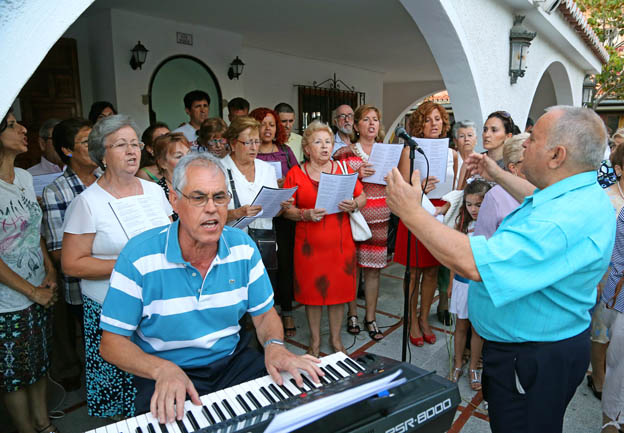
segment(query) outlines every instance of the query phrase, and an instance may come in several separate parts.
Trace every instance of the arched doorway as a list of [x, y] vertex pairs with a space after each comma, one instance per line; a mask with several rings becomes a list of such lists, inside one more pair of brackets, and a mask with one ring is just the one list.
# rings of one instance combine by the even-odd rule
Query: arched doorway
[[177, 128], [182, 123], [189, 120], [184, 110], [183, 97], [187, 92], [198, 89], [207, 92], [210, 97], [210, 117], [222, 117], [222, 93], [216, 76], [207, 65], [197, 58], [186, 55], [177, 55], [168, 58], [161, 62], [155, 70], [149, 84], [149, 114], [150, 124], [159, 121], [167, 123], [171, 129]]
[[548, 66], [543, 73], [541, 78], [536, 87], [529, 112], [529, 116], [535, 121], [543, 114], [545, 109], [551, 106], [558, 105], [573, 105], [573, 100], [571, 82], [567, 71], [561, 62], [555, 61]]

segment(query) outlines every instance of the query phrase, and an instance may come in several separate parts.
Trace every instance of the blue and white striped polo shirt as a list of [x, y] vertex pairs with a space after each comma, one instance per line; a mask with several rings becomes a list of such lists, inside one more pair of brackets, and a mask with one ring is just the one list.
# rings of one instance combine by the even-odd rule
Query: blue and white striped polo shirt
[[[610, 271], [607, 282], [602, 293], [602, 299], [608, 306], [612, 305], [616, 287], [619, 281], [624, 276], [624, 207], [620, 212], [617, 219], [615, 243], [612, 254], [610, 266]], [[615, 300], [613, 307], [614, 310], [624, 313], [624, 290], [621, 290], [618, 297]]]
[[273, 305], [273, 289], [257, 248], [249, 236], [240, 230], [226, 226], [219, 240], [217, 254], [203, 280], [199, 271], [183, 258], [178, 239], [179, 220], [170, 225], [149, 230], [131, 239], [119, 255], [111, 277], [109, 290], [102, 309], [100, 328], [110, 332], [130, 337], [145, 352], [169, 360], [182, 367], [189, 368], [207, 365], [232, 353], [239, 340], [239, 319], [247, 312], [254, 316], [268, 312]]

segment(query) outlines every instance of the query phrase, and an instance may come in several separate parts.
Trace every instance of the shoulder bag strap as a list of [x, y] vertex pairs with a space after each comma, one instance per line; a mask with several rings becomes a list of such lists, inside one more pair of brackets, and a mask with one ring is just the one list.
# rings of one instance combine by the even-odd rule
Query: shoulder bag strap
[[231, 169], [227, 169], [230, 185], [232, 192], [232, 194], [234, 201], [235, 208], [239, 208], [241, 207], [239, 199], [236, 190], [235, 183], [232, 176]]

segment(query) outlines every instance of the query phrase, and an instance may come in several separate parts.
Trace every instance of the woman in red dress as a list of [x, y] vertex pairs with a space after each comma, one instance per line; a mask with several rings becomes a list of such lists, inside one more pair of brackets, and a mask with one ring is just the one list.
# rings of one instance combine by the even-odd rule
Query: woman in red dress
[[[411, 301], [410, 328], [410, 342], [417, 346], [423, 346], [425, 342], [432, 344], [437, 340], [429, 324], [428, 319], [431, 306], [437, 284], [439, 263], [433, 256], [414, 236], [410, 234], [410, 297]], [[411, 115], [409, 119], [409, 134], [415, 137], [431, 139], [445, 138], [450, 128], [449, 117], [445, 109], [441, 105], [428, 101], [420, 105]], [[447, 161], [446, 183], [438, 185], [440, 180], [434, 177], [423, 180], [423, 188], [427, 180], [425, 192], [435, 206], [440, 207], [447, 203], [440, 198], [454, 187], [456, 182], [458, 161], [457, 154], [453, 149], [449, 149]], [[394, 261], [407, 266], [407, 237], [408, 231], [401, 221], [398, 226]], [[409, 150], [407, 146], [403, 151], [398, 167], [405, 180], [409, 182]], [[439, 309], [448, 310], [448, 298], [445, 287], [440, 287]], [[452, 182], [448, 191], [444, 192], [442, 186]], [[418, 309], [418, 303], [419, 293], [421, 300], [420, 315]]]
[[330, 127], [320, 122], [313, 122], [305, 131], [302, 140], [303, 150], [310, 160], [301, 167], [295, 166], [289, 171], [285, 179], [284, 188], [299, 187], [295, 193], [293, 205], [286, 209], [284, 216], [296, 222], [294, 257], [294, 297], [297, 302], [304, 304], [310, 330], [310, 343], [307, 353], [318, 356], [320, 349], [320, 324], [323, 305], [327, 305], [330, 329], [330, 344], [334, 352], [339, 351], [345, 352], [340, 333], [345, 304], [355, 299], [356, 291], [356, 248], [353, 240], [348, 213], [364, 207], [366, 200], [361, 183], [357, 181], [353, 195], [355, 198], [342, 201], [339, 205], [340, 212], [328, 215], [324, 209], [315, 208], [320, 177], [321, 173], [343, 174], [339, 164], [331, 160], [334, 137]]

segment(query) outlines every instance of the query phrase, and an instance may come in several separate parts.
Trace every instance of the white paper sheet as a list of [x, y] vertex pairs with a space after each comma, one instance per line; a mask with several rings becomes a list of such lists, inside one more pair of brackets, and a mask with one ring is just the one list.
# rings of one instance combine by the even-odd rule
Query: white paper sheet
[[263, 186], [251, 204], [253, 206], [257, 205], [262, 207], [262, 211], [254, 217], [242, 217], [231, 226], [241, 229], [246, 227], [257, 218], [273, 218], [281, 211], [281, 203], [291, 198], [297, 189], [299, 187], [295, 187], [287, 189], [274, 188]]
[[42, 197], [42, 193], [44, 188], [51, 183], [63, 173], [60, 172], [53, 173], [33, 176], [33, 183], [36, 197]]
[[403, 146], [395, 144], [379, 143], [374, 143], [371, 152], [368, 163], [373, 165], [375, 172], [376, 173], [361, 180], [365, 182], [386, 185], [384, 178], [393, 168], [398, 166]]
[[264, 433], [289, 432], [296, 430], [336, 411], [366, 399], [381, 392], [398, 386], [406, 382], [406, 378], [397, 378], [403, 371], [399, 370], [393, 374], [339, 393], [315, 400], [297, 407], [286, 412], [278, 413], [266, 429]]
[[283, 177], [282, 172], [282, 166], [281, 162], [277, 161], [265, 161], [269, 164], [274, 168], [276, 174], [276, 178], [279, 179], [280, 179]]
[[[435, 176], [439, 181], [434, 190], [427, 195], [432, 198], [439, 198], [451, 191], [453, 188], [453, 177], [447, 178], [447, 170], [449, 147], [449, 143], [448, 138], [438, 139], [427, 139], [414, 137], [419, 146], [423, 149], [429, 161], [429, 177]], [[425, 178], [427, 172], [426, 163], [424, 157], [420, 153], [416, 153], [414, 163], [414, 170], [419, 169], [421, 176], [421, 180]]]
[[327, 214], [332, 214], [341, 212], [337, 205], [342, 201], [352, 199], [357, 179], [357, 173], [353, 173], [348, 175], [344, 175], [321, 173], [315, 208], [320, 209], [325, 209]]
[[152, 199], [145, 195], [131, 196], [108, 202], [128, 238], [129, 239], [149, 229], [165, 225], [170, 224], [170, 221], [164, 210]]

